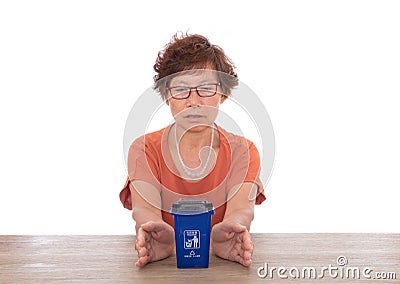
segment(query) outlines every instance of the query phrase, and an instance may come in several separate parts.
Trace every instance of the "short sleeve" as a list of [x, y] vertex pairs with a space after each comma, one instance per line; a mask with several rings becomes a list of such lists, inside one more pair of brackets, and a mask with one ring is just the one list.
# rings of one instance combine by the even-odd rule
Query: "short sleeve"
[[157, 152], [155, 149], [153, 149], [151, 144], [145, 144], [145, 136], [142, 136], [134, 141], [131, 145], [129, 150], [128, 157], [128, 176], [126, 180], [125, 184], [121, 191], [119, 196], [122, 203], [124, 207], [130, 210], [132, 209], [132, 204], [130, 188], [130, 181], [139, 180], [144, 181], [151, 184], [157, 189], [161, 192], [161, 187], [159, 182], [160, 176], [158, 165]]
[[228, 183], [227, 182], [228, 191], [237, 185], [246, 182], [251, 182], [256, 184], [258, 188], [255, 204], [260, 204], [267, 199], [264, 194], [264, 188], [259, 176], [260, 170], [260, 157], [256, 146], [250, 141], [244, 138], [245, 142], [241, 143], [234, 149], [232, 149], [232, 157], [231, 166]]

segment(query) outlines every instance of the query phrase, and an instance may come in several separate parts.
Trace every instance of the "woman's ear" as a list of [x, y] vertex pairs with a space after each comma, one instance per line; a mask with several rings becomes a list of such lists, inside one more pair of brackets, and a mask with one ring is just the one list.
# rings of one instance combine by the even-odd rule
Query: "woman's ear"
[[222, 95], [220, 99], [220, 103], [222, 104], [227, 98], [227, 96], [223, 95]]
[[163, 99], [165, 102], [168, 107], [169, 105], [169, 98], [168, 100], [167, 96], [163, 95]]

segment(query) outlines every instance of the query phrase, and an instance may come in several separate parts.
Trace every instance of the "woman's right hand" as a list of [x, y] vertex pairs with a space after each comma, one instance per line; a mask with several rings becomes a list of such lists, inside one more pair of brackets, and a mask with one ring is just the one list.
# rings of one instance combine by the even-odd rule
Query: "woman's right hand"
[[173, 253], [174, 247], [174, 229], [168, 224], [162, 221], [149, 221], [141, 225], [137, 232], [135, 247], [138, 253], [138, 260], [136, 263], [136, 267], [144, 267], [147, 263], [163, 259], [169, 257]]

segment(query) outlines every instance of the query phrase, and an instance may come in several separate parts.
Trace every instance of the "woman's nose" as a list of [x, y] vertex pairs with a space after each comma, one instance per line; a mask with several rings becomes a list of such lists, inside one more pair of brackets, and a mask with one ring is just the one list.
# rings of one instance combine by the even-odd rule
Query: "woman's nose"
[[189, 92], [189, 97], [187, 99], [187, 104], [190, 106], [197, 106], [201, 104], [201, 98], [198, 94], [196, 88], [191, 88]]

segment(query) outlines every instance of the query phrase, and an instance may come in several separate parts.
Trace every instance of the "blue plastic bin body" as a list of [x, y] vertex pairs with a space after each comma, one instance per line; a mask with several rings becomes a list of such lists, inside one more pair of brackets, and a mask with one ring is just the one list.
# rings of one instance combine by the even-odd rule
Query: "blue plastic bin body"
[[177, 265], [178, 268], [208, 268], [209, 262], [210, 241], [211, 221], [212, 216], [216, 211], [213, 209], [202, 213], [196, 212], [176, 212], [170, 211], [174, 216], [175, 241]]

